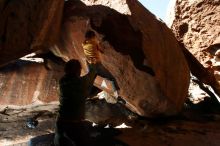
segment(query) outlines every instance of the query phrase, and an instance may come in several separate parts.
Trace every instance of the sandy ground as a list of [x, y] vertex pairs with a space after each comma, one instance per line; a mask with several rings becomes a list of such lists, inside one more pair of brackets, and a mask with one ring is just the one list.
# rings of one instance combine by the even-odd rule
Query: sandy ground
[[[115, 135], [115, 139], [121, 142], [120, 146], [126, 145], [131, 146], [198, 146], [220, 146], [220, 116], [218, 112], [213, 113], [207, 112], [203, 112], [196, 110], [189, 109], [191, 110], [187, 110], [180, 115], [176, 117], [169, 118], [163, 119], [164, 118], [156, 119], [144, 119], [142, 118], [136, 119], [126, 123], [133, 128], [119, 129], [120, 134]], [[56, 102], [46, 104], [39, 104], [24, 106], [0, 106], [0, 146], [5, 146], [14, 144], [18, 143], [27, 142], [30, 138], [41, 135], [49, 134], [54, 132], [54, 125], [56, 116], [56, 112], [58, 108], [58, 103]], [[38, 115], [38, 121], [39, 123], [36, 128], [32, 129], [28, 128], [26, 124], [27, 119], [35, 116]]]

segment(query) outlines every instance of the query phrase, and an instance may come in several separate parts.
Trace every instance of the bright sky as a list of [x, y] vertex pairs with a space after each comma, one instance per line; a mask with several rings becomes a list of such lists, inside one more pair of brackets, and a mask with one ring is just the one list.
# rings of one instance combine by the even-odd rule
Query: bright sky
[[170, 0], [139, 0], [139, 2], [140, 2], [150, 11], [155, 15], [160, 18], [164, 21], [165, 21], [167, 9], [168, 5]]

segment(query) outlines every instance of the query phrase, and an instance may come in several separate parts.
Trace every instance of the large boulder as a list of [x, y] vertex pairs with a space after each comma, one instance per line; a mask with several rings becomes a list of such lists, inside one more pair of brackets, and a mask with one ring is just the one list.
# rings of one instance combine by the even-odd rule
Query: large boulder
[[[189, 70], [183, 54], [174, 36], [170, 30], [164, 23], [160, 21], [137, 1], [131, 0], [119, 0], [113, 1], [107, 0], [98, 0], [96, 1], [88, 0], [81, 1], [67, 1], [64, 7], [64, 17], [60, 42], [51, 49], [55, 54], [61, 57], [65, 60], [68, 60], [72, 58], [79, 59], [83, 67], [84, 72], [86, 72], [85, 58], [83, 53], [82, 44], [86, 30], [91, 29], [95, 31], [99, 38], [104, 51], [104, 52], [101, 56], [103, 66], [110, 72], [115, 79], [119, 88], [119, 95], [126, 101], [126, 105], [132, 110], [142, 116], [152, 117], [159, 115], [171, 115], [181, 110], [187, 94], [189, 83]], [[150, 71], [155, 71], [155, 76], [151, 75]]]
[[0, 13], [1, 11], [0, 18], [1, 21], [0, 26], [0, 66], [4, 65], [10, 61], [14, 60], [32, 52], [34, 52], [39, 49], [44, 49], [54, 44], [57, 39], [59, 34], [64, 2], [63, 0], [46, 0], [48, 1], [41, 0], [35, 1], [37, 0], [15, 0], [11, 1], [7, 0], [1, 0], [0, 5]]

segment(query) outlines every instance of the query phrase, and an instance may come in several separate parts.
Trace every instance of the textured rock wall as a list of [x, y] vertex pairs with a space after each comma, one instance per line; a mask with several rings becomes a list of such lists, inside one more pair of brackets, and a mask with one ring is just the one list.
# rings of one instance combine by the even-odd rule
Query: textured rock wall
[[[115, 79], [119, 88], [119, 95], [127, 101], [127, 105], [135, 112], [143, 116], [154, 116], [162, 114], [168, 115], [173, 114], [180, 110], [187, 95], [189, 80], [189, 70], [184, 57], [172, 32], [167, 28], [165, 24], [157, 20], [154, 15], [147, 10], [137, 1], [132, 0], [112, 1], [94, 1], [87, 0], [83, 1], [70, 1], [66, 2], [65, 7], [62, 31], [60, 42], [52, 49], [54, 53], [66, 60], [73, 58], [80, 60], [86, 73], [86, 69], [83, 51], [81, 45], [84, 39], [84, 34], [89, 28], [94, 30], [97, 34], [104, 52], [101, 56], [103, 66], [108, 70]], [[150, 74], [150, 70], [155, 71], [155, 77]]]
[[175, 12], [175, 20], [174, 20], [171, 28], [172, 28], [178, 40], [184, 43], [184, 44], [197, 59], [206, 67], [210, 66], [210, 62], [212, 58], [217, 57], [215, 53], [219, 49], [220, 39], [220, 1], [218, 0], [194, 0], [196, 1], [188, 0], [176, 0], [176, 4], [174, 12]]
[[39, 49], [44, 49], [53, 44], [57, 39], [59, 33], [60, 27], [61, 18], [63, 10], [63, 6], [64, 0], [46, 0], [48, 1], [40, 0], [15, 0], [11, 1], [7, 0], [1, 0], [0, 3], [0, 53], [0, 66], [11, 61], [19, 58], [35, 51]]
[[51, 70], [46, 69], [44, 63], [22, 60], [18, 60], [14, 63], [12, 63], [0, 69], [0, 105], [20, 105], [37, 104], [46, 102], [46, 103], [59, 100], [58, 99], [58, 81], [62, 74], [63, 76], [63, 65], [60, 65], [52, 66]]

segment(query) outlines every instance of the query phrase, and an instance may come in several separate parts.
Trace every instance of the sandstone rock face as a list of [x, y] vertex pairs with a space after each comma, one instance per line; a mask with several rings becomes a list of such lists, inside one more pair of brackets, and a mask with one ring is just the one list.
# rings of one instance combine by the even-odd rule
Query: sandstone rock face
[[63, 66], [57, 65], [56, 64], [56, 69], [48, 70], [45, 67], [43, 63], [39, 63], [30, 61], [22, 60], [18, 60], [14, 63], [12, 63], [0, 69], [0, 105], [27, 105], [32, 104], [47, 103], [58, 100], [58, 82], [59, 78], [63, 75]]
[[[173, 114], [180, 110], [187, 95], [189, 83], [189, 70], [187, 64], [180, 48], [179, 47], [177, 42], [171, 31], [167, 28], [165, 24], [157, 20], [154, 15], [147, 10], [137, 1], [132, 0], [102, 1], [83, 0], [82, 2], [78, 1], [67, 1], [64, 8], [64, 17], [60, 42], [51, 49], [57, 55], [61, 57], [65, 60], [72, 58], [79, 59], [83, 66], [84, 72], [86, 72], [85, 59], [81, 45], [84, 39], [84, 35], [87, 29], [91, 29], [95, 31], [105, 52], [101, 56], [102, 64], [111, 74], [115, 79], [119, 88], [119, 95], [126, 100], [128, 107], [140, 115], [150, 117], [160, 115], [168, 115]], [[151, 70], [155, 71], [155, 77], [150, 74]], [[113, 4], [117, 2], [117, 6]]]
[[40, 0], [39, 1], [33, 0], [15, 0], [11, 1], [5, 0], [1, 0], [0, 5], [0, 13], [1, 11], [0, 18], [1, 21], [0, 26], [0, 65], [4, 65], [4, 64], [21, 57], [26, 55], [39, 49], [43, 49], [53, 44], [57, 39], [59, 33], [60, 27], [61, 18], [63, 10], [63, 6], [64, 0], [46, 0], [48, 1]]
[[[188, 0], [173, 0], [177, 2], [176, 3], [174, 13], [175, 11], [175, 18], [171, 27], [176, 36], [179, 41], [183, 42], [185, 46], [205, 67], [209, 69], [213, 72], [218, 71], [219, 65], [218, 60], [219, 56], [215, 53], [219, 50], [220, 38], [220, 20], [219, 22], [220, 17], [219, 13], [220, 13], [220, 0], [194, 0], [196, 1]], [[215, 72], [216, 76], [219, 81], [219, 72]]]

